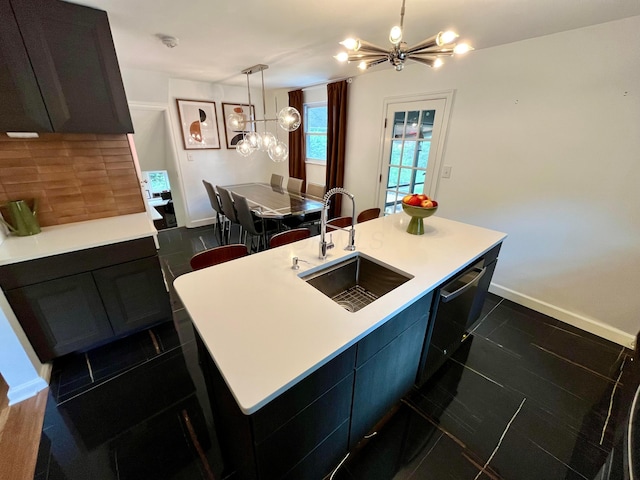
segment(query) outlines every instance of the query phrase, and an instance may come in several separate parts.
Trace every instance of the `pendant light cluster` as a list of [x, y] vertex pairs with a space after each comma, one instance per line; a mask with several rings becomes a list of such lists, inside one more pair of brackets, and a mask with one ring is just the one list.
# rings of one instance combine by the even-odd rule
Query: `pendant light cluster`
[[400, 15], [400, 25], [392, 28], [389, 35], [389, 40], [392, 45], [391, 49], [377, 46], [362, 40], [349, 38], [339, 43], [347, 49], [333, 57], [342, 62], [358, 62], [358, 68], [364, 70], [387, 61], [392, 64], [396, 71], [402, 71], [406, 60], [410, 60], [436, 68], [440, 67], [443, 63], [442, 58], [465, 53], [473, 49], [469, 44], [456, 42], [459, 35], [452, 31], [440, 32], [411, 47], [407, 47], [407, 43], [403, 41], [403, 23], [405, 8], [405, 0], [403, 0]]
[[[246, 69], [241, 72], [247, 76], [248, 105], [251, 105], [251, 95], [249, 81], [249, 76], [254, 73], [261, 72], [262, 82], [263, 120], [254, 119], [251, 108], [249, 108], [251, 118], [247, 119], [243, 114], [231, 113], [227, 118], [227, 123], [233, 131], [247, 131], [247, 125], [254, 125], [253, 131], [244, 134], [243, 139], [238, 142], [236, 146], [237, 152], [244, 157], [248, 157], [257, 150], [267, 152], [273, 162], [282, 162], [288, 160], [288, 148], [287, 144], [279, 140], [277, 136], [267, 130], [267, 122], [274, 121], [283, 129], [289, 132], [297, 130], [301, 124], [301, 116], [297, 109], [290, 107], [284, 107], [278, 114], [276, 118], [270, 119], [266, 118], [264, 79], [263, 71], [269, 68], [268, 65], [259, 64]], [[265, 129], [262, 133], [258, 132], [257, 123], [263, 123]]]

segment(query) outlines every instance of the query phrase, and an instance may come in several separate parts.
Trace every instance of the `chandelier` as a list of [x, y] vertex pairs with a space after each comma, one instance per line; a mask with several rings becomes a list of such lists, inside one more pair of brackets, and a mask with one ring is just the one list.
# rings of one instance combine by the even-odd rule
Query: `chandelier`
[[396, 71], [402, 71], [406, 60], [410, 60], [436, 68], [440, 67], [443, 63], [442, 58], [465, 53], [474, 49], [466, 43], [455, 43], [459, 35], [452, 31], [441, 32], [411, 47], [407, 47], [407, 43], [403, 41], [403, 23], [405, 8], [405, 0], [403, 0], [400, 15], [400, 25], [392, 27], [388, 38], [392, 45], [391, 49], [380, 47], [358, 39], [349, 38], [339, 43], [348, 49], [333, 57], [342, 62], [358, 62], [358, 69], [365, 70], [388, 60], [394, 67]]
[[[233, 113], [226, 117], [230, 128], [235, 131], [244, 131], [243, 138], [236, 145], [237, 152], [244, 157], [248, 157], [257, 150], [267, 152], [272, 161], [277, 162], [287, 161], [288, 156], [288, 145], [278, 139], [276, 130], [276, 135], [267, 131], [267, 122], [275, 121], [283, 129], [289, 132], [297, 130], [301, 123], [301, 116], [297, 109], [290, 107], [284, 107], [278, 114], [276, 118], [266, 118], [266, 111], [264, 81], [263, 71], [269, 68], [268, 65], [259, 64], [241, 71], [247, 78], [247, 87], [250, 118], [238, 113]], [[263, 120], [255, 119], [251, 107], [251, 94], [249, 80], [250, 74], [261, 72], [262, 86]], [[258, 122], [264, 125], [264, 131], [260, 133], [257, 127]], [[248, 126], [253, 131], [247, 131]]]

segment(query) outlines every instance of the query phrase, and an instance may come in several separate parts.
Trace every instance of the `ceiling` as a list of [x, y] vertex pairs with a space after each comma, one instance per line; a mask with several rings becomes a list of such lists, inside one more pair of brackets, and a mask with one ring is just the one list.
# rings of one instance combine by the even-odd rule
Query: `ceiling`
[[[120, 66], [166, 72], [172, 77], [246, 86], [246, 77], [239, 72], [260, 62], [271, 67], [264, 74], [266, 88], [288, 88], [308, 86], [359, 74], [355, 65], [341, 64], [332, 58], [340, 49], [338, 42], [349, 36], [363, 39], [381, 46], [390, 45], [387, 38], [390, 27], [399, 23], [401, 0], [186, 0], [181, 2], [170, 0], [77, 0], [73, 2], [107, 10]], [[480, 49], [624, 18], [640, 14], [640, 0], [407, 0], [404, 24], [405, 40], [411, 46], [441, 30], [452, 29], [461, 34], [461, 39]], [[170, 35], [179, 38], [179, 46], [167, 48], [156, 35]], [[370, 71], [391, 68], [388, 64], [381, 64]]]

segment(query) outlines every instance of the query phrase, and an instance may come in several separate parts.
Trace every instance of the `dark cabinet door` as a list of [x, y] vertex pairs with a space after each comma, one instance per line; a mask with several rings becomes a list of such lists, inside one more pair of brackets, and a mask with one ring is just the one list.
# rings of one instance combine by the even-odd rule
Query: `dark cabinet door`
[[93, 275], [115, 334], [118, 335], [136, 330], [171, 318], [171, 307], [158, 258], [154, 256], [147, 258], [108, 267], [94, 271]]
[[85, 347], [111, 337], [113, 333], [91, 274], [85, 273], [7, 291], [7, 298], [41, 361], [45, 362], [62, 355]]
[[356, 370], [352, 414], [350, 440], [350, 448], [354, 447], [362, 438], [411, 388], [415, 380], [426, 330], [428, 313], [428, 308], [419, 319]]
[[0, 109], [0, 131], [27, 131], [52, 132], [52, 127], [32, 67], [10, 4], [9, 0], [0, 0], [0, 95], [2, 107]]
[[54, 132], [93, 133], [131, 133], [133, 129], [119, 67], [106, 12], [57, 0], [11, 0], [11, 5], [52, 124]]

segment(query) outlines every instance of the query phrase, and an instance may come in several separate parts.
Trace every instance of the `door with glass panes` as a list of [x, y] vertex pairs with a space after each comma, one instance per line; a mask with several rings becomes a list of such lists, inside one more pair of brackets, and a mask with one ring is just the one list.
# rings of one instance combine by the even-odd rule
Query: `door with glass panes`
[[443, 128], [447, 98], [430, 100], [387, 104], [385, 138], [380, 177], [380, 205], [385, 215], [401, 211], [401, 202], [403, 197], [412, 193], [424, 193], [430, 196], [435, 195], [441, 152], [440, 138], [443, 134]]

